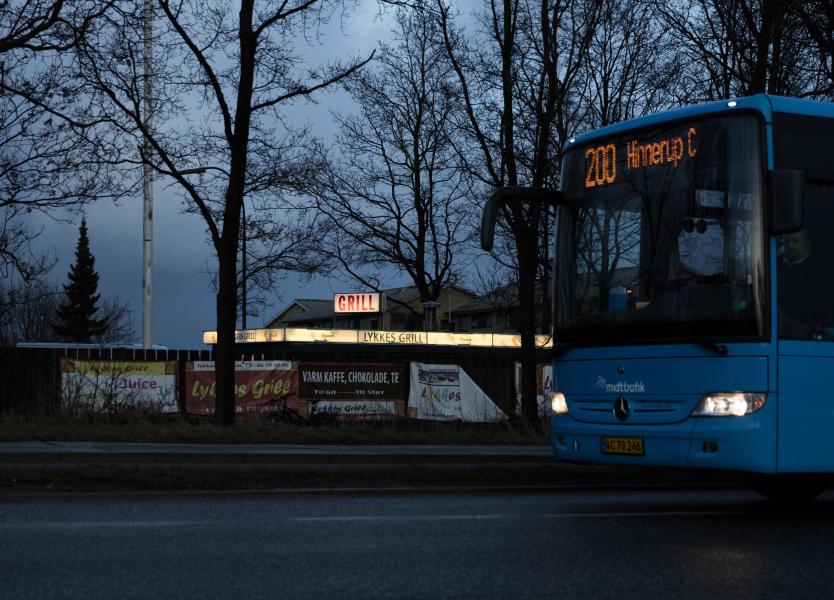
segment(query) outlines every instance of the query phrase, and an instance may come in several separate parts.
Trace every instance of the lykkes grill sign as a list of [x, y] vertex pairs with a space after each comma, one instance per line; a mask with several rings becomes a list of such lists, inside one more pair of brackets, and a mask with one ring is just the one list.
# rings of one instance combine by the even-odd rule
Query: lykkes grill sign
[[334, 295], [334, 313], [379, 313], [384, 309], [385, 295], [378, 293], [338, 293]]

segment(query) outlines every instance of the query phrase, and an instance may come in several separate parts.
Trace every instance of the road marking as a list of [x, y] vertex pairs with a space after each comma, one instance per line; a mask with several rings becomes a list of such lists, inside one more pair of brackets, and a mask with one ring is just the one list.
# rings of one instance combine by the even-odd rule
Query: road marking
[[321, 517], [291, 517], [286, 520], [293, 522], [349, 522], [354, 521], [358, 522], [411, 520], [414, 521], [440, 521], [463, 520], [494, 520], [521, 517], [522, 515], [485, 514], [483, 515], [408, 515], [368, 516], [343, 516]]
[[744, 514], [743, 510], [721, 510], [717, 511], [686, 511], [622, 512], [580, 513], [565, 513], [545, 514], [541, 517], [548, 518], [618, 518], [663, 517], [715, 516], [723, 516]]
[[293, 522], [363, 522], [386, 521], [447, 521], [516, 519], [520, 520], [541, 519], [564, 519], [665, 517], [718, 516], [724, 516], [745, 514], [742, 510], [722, 510], [718, 511], [681, 511], [627, 512], [575, 513], [548, 513], [535, 515], [525, 514], [485, 514], [463, 515], [395, 515], [327, 516], [293, 517], [286, 519]]
[[188, 521], [86, 521], [64, 522], [49, 522], [13, 523], [0, 523], [0, 530], [29, 529], [78, 529], [101, 528], [141, 528], [164, 527], [178, 527], [198, 525], [207, 523], [208, 522]]

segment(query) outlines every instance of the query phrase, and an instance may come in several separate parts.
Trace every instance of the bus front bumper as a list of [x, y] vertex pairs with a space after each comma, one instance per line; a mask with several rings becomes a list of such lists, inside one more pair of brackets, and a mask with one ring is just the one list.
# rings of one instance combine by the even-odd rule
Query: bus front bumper
[[752, 414], [741, 417], [692, 417], [680, 423], [657, 425], [606, 425], [578, 422], [567, 416], [555, 416], [551, 418], [552, 445], [555, 457], [560, 460], [579, 463], [658, 466], [734, 470], [771, 473], [776, 471], [776, 436], [772, 427], [767, 426], [767, 415]]

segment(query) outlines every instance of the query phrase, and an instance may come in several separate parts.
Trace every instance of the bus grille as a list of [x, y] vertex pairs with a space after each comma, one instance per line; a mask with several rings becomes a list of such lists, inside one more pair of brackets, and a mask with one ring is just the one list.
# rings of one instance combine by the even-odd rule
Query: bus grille
[[571, 417], [578, 421], [598, 423], [632, 425], [643, 424], [662, 424], [679, 422], [685, 420], [690, 414], [699, 398], [681, 397], [627, 397], [630, 409], [630, 415], [624, 420], [618, 420], [614, 414], [614, 404], [617, 396], [606, 396], [593, 398], [569, 397], [568, 401]]

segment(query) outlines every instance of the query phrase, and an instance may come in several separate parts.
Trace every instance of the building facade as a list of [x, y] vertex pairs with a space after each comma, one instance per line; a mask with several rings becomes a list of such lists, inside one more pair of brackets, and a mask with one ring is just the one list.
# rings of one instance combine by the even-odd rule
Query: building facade
[[[424, 331], [423, 308], [417, 287], [411, 286], [381, 290], [385, 300], [379, 312], [337, 312], [334, 299], [295, 299], [265, 324], [265, 328], [292, 327], [322, 329], [348, 329], [402, 331]], [[442, 290], [437, 301], [434, 329], [440, 331], [455, 330], [456, 309], [476, 299], [475, 295], [467, 290], [458, 286], [448, 286]]]

